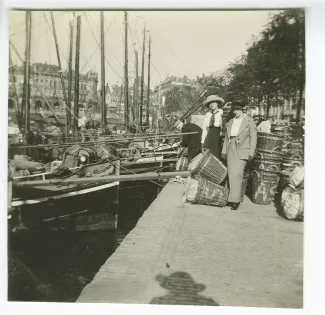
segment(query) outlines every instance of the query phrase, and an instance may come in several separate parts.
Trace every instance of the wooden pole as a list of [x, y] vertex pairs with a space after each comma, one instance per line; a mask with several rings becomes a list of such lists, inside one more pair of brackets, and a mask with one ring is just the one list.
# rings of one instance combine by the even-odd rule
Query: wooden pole
[[56, 50], [59, 68], [61, 81], [63, 96], [63, 98], [65, 103], [66, 113], [66, 118], [65, 135], [67, 138], [69, 129], [68, 122], [68, 117], [69, 111], [67, 107], [68, 105], [68, 101], [66, 93], [64, 77], [62, 69], [58, 42], [56, 32], [55, 22], [54, 18], [53, 11], [51, 11], [51, 18], [53, 30], [53, 33], [55, 41]]
[[[32, 75], [31, 79], [32, 78], [34, 84], [40, 93], [42, 97], [46, 103], [47, 105], [50, 109], [51, 110], [54, 117], [60, 126], [60, 122], [53, 109], [47, 99], [42, 90], [39, 86], [37, 82]], [[23, 60], [14, 44], [10, 41], [10, 44], [16, 53], [21, 62], [23, 62]]]
[[9, 64], [11, 71], [10, 70], [11, 78], [11, 82], [12, 92], [14, 96], [15, 102], [16, 114], [18, 127], [21, 132], [21, 120], [19, 106], [19, 102], [17, 94], [15, 80], [13, 64], [12, 59], [10, 45], [9, 47]]
[[67, 124], [70, 132], [71, 126], [71, 113], [72, 93], [72, 65], [73, 45], [73, 30], [74, 28], [73, 23], [73, 19], [71, 20], [69, 24], [70, 37], [69, 44], [69, 63], [68, 68], [69, 66], [68, 73], [68, 101], [67, 106], [68, 110], [67, 115]]
[[138, 52], [139, 51], [135, 50], [135, 67], [136, 71], [134, 83], [133, 100], [133, 105], [135, 116], [135, 124], [138, 125], [139, 123], [139, 117], [138, 98], [138, 91], [139, 87], [138, 76]]
[[104, 131], [106, 127], [106, 116], [105, 97], [106, 93], [105, 88], [105, 52], [104, 47], [105, 49], [104, 42], [104, 12], [102, 11], [100, 12], [101, 30], [101, 125], [102, 131]]
[[150, 68], [151, 50], [151, 35], [149, 39], [148, 57], [148, 75], [147, 92], [147, 102], [146, 119], [146, 123], [149, 128], [149, 118], [150, 96]]
[[177, 176], [184, 177], [190, 176], [188, 171], [177, 171], [175, 172], [149, 173], [139, 174], [117, 175], [104, 176], [100, 177], [89, 177], [73, 179], [57, 180], [41, 180], [29, 181], [14, 183], [14, 185], [19, 187], [34, 186], [34, 187], [39, 186], [45, 186], [60, 185], [62, 186], [72, 184], [78, 185], [94, 183], [100, 184], [119, 181], [119, 182], [126, 181], [151, 180], [153, 179], [172, 178]]
[[124, 69], [124, 112], [125, 128], [126, 132], [128, 131], [129, 123], [129, 100], [128, 81], [128, 29], [127, 31], [128, 25], [128, 20], [127, 11], [124, 11], [125, 37], [125, 50]]
[[143, 36], [143, 43], [142, 60], [142, 65], [141, 82], [141, 92], [140, 109], [140, 118], [139, 123], [141, 130], [142, 128], [142, 122], [143, 108], [144, 90], [144, 66], [145, 60], [144, 62], [145, 52], [145, 40], [146, 28], [144, 25]]
[[74, 128], [75, 136], [77, 136], [78, 132], [78, 118], [79, 114], [78, 110], [79, 104], [79, 71], [80, 51], [80, 38], [81, 20], [81, 16], [77, 16], [77, 29], [76, 46], [75, 67], [75, 85], [74, 106]]
[[30, 130], [30, 72], [31, 66], [30, 68], [31, 46], [31, 24], [32, 20], [31, 15], [31, 11], [27, 11], [26, 14], [26, 44], [25, 55], [24, 84], [25, 96], [24, 94], [25, 100], [24, 98], [25, 108], [25, 128], [26, 136], [28, 135], [27, 134]]
[[26, 148], [49, 148], [61, 146], [61, 147], [70, 146], [76, 144], [88, 145], [88, 144], [109, 143], [115, 143], [129, 141], [142, 141], [150, 139], [164, 138], [168, 138], [170, 137], [175, 138], [179, 138], [183, 135], [196, 134], [199, 132], [189, 132], [187, 133], [174, 133], [176, 134], [169, 133], [150, 136], [138, 137], [121, 138], [105, 140], [96, 141], [78, 142], [74, 142], [61, 144], [61, 143], [55, 144], [51, 144], [29, 145], [19, 146], [13, 147], [9, 147], [9, 149]]

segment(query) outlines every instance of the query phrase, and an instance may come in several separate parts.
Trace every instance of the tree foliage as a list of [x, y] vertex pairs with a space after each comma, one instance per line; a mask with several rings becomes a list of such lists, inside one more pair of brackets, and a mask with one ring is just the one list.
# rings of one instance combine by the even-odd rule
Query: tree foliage
[[201, 90], [207, 89], [209, 94], [216, 94], [222, 96], [226, 101], [230, 101], [236, 98], [240, 98], [249, 103], [259, 104], [260, 102], [266, 101], [268, 111], [272, 102], [276, 102], [281, 105], [284, 103], [284, 99], [295, 98], [298, 93], [297, 108], [297, 120], [299, 120], [300, 109], [302, 104], [302, 95], [304, 90], [305, 78], [305, 20], [304, 11], [299, 9], [281, 10], [278, 14], [272, 15], [259, 38], [253, 38], [248, 47], [247, 52], [230, 64], [226, 71], [209, 76], [204, 75], [197, 80]]

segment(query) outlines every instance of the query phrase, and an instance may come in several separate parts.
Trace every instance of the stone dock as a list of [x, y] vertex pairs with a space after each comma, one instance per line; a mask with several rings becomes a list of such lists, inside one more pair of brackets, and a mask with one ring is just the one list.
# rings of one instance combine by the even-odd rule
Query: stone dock
[[107, 259], [90, 284], [84, 288], [77, 302], [90, 302], [150, 304], [195, 305], [263, 307], [282, 308], [303, 308], [303, 223], [289, 221], [278, 215], [274, 206], [263, 206], [254, 204], [246, 197], [237, 211], [231, 211], [229, 207], [222, 208], [182, 203], [183, 184], [169, 182], [139, 220], [135, 228], [128, 234], [112, 256]]

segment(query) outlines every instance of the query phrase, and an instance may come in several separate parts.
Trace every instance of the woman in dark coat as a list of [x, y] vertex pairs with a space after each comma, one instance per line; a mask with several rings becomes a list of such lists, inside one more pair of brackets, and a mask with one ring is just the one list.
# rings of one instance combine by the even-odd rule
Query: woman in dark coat
[[202, 104], [209, 107], [210, 111], [206, 113], [203, 124], [202, 138], [201, 140], [203, 148], [209, 149], [212, 154], [219, 159], [221, 154], [221, 145], [220, 138], [222, 122], [222, 117], [223, 111], [219, 108], [223, 106], [224, 102], [222, 98], [215, 95], [210, 95]]

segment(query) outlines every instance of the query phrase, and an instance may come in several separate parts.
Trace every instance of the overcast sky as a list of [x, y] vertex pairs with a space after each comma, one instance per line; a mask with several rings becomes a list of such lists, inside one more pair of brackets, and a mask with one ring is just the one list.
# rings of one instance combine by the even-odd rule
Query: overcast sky
[[[139, 75], [141, 72], [142, 40], [142, 30], [145, 22], [148, 30], [147, 39], [150, 34], [152, 38], [152, 65], [151, 70], [152, 86], [158, 83], [168, 75], [182, 76], [186, 75], [190, 78], [224, 69], [231, 62], [243, 53], [253, 35], [258, 36], [268, 21], [269, 15], [277, 12], [275, 11], [128, 11], [128, 20], [130, 29], [128, 41], [129, 51], [129, 75], [132, 81], [135, 73], [134, 48], [139, 48]], [[106, 80], [110, 85], [122, 81], [124, 60], [124, 13], [120, 11], [104, 11], [105, 33]], [[100, 41], [100, 14], [97, 10], [76, 13], [81, 15], [81, 44], [80, 71], [84, 73], [91, 69], [97, 71], [100, 79], [100, 50], [98, 45]], [[57, 64], [57, 60], [53, 34], [50, 29], [51, 23], [50, 11], [32, 12], [32, 43], [31, 56], [32, 62], [37, 62]], [[69, 19], [73, 16], [71, 12], [54, 11], [54, 15], [63, 68], [67, 68], [69, 44]], [[11, 11], [9, 21], [11, 39], [23, 58], [25, 47], [25, 11]], [[14, 63], [22, 64], [13, 52]], [[144, 69], [147, 76], [147, 62]], [[75, 50], [75, 36], [74, 38], [74, 52]], [[74, 24], [76, 29], [76, 19]]]

